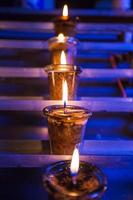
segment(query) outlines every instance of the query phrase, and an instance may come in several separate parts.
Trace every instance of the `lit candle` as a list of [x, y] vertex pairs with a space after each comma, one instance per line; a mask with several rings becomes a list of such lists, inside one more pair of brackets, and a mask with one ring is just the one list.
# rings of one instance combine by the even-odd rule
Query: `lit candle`
[[[86, 109], [82, 107], [71, 105], [66, 105], [67, 97], [67, 89], [65, 89], [66, 94], [64, 96], [64, 105], [54, 105], [46, 107], [43, 111], [45, 116], [47, 117], [48, 125], [48, 130], [50, 142], [51, 152], [53, 154], [61, 154], [68, 155], [72, 154], [76, 144], [80, 143], [83, 139], [84, 138], [84, 134], [88, 118], [92, 117], [91, 116], [91, 112], [90, 112]], [[67, 85], [64, 81], [64, 89]]]
[[67, 20], [68, 18], [68, 6], [65, 4], [63, 8], [62, 15], [64, 20]]
[[[66, 58], [66, 54], [64, 50], [62, 51], [57, 51], [61, 53], [59, 54], [58, 55], [58, 63], [60, 64], [55, 64], [46, 66], [45, 70], [48, 74], [49, 85], [50, 93], [50, 98], [53, 100], [62, 100], [63, 88], [62, 90], [63, 81], [66, 80], [68, 89], [68, 100], [72, 100], [76, 97], [76, 93], [78, 82], [78, 78], [81, 71], [80, 67], [73, 65], [68, 64], [68, 60], [69, 60], [67, 56]], [[68, 53], [67, 55], [68, 57]], [[57, 56], [56, 57], [57, 59]]]
[[54, 163], [48, 166], [43, 177], [43, 182], [46, 189], [54, 199], [59, 200], [78, 200], [76, 199], [85, 200], [93, 200], [100, 199], [107, 188], [107, 181], [106, 177], [99, 168], [87, 162], [82, 161], [81, 160], [79, 164], [79, 152], [77, 148], [75, 148], [71, 162], [70, 160], [60, 161], [56, 163]]
[[64, 51], [66, 55], [67, 60], [67, 64], [73, 65], [75, 62], [77, 52], [77, 48], [78, 40], [76, 38], [72, 37], [64, 36], [64, 34], [63, 33], [59, 33], [57, 37], [53, 37], [48, 40], [48, 47], [51, 53], [52, 63], [55, 64], [60, 64], [60, 55], [62, 51]]
[[60, 16], [55, 18], [54, 21], [55, 29], [57, 36], [59, 33], [63, 33], [66, 36], [74, 36], [76, 33], [76, 24], [77, 20], [76, 19], [69, 16], [68, 11], [68, 6], [65, 4], [63, 8], [62, 15]]
[[45, 71], [48, 75], [49, 88], [50, 94], [50, 99], [53, 100], [62, 100], [62, 91], [63, 80], [66, 80], [68, 88], [68, 100], [72, 100], [76, 99], [77, 87], [78, 83], [79, 75], [81, 72], [80, 68], [76, 66], [67, 65], [63, 65], [59, 64], [60, 65], [49, 65], [45, 67]]
[[70, 170], [72, 177], [72, 181], [74, 185], [77, 183], [77, 176], [79, 169], [79, 151], [77, 147], [75, 147], [72, 157], [70, 168]]

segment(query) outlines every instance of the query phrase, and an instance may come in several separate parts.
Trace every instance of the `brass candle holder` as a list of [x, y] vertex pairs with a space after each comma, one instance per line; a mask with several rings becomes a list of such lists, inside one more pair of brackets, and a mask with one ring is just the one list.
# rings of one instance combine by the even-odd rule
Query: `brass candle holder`
[[48, 129], [50, 141], [51, 153], [54, 154], [72, 154], [76, 144], [82, 141], [82, 139], [83, 139], [87, 121], [91, 114], [88, 110], [82, 107], [76, 106], [72, 106], [64, 105], [66, 106], [57, 105], [54, 105], [44, 108], [43, 112], [46, 117], [47, 117], [48, 125]]
[[66, 80], [68, 85], [68, 99], [71, 100], [75, 99], [76, 97], [77, 88], [79, 75], [81, 72], [81, 71], [80, 67], [65, 64], [61, 64], [59, 65], [49, 65], [45, 67], [45, 71], [47, 72], [48, 76], [49, 87], [50, 95], [50, 99], [55, 100], [62, 100], [62, 89], [63, 81]]
[[75, 59], [77, 54], [77, 48], [78, 40], [73, 37], [64, 36], [62, 33], [57, 36], [58, 37], [54, 37], [50, 39], [49, 39], [48, 43], [49, 49], [51, 53], [52, 63], [55, 64], [60, 64], [60, 60], [61, 52], [63, 51], [65, 52], [66, 60], [67, 64], [73, 65], [75, 63]]

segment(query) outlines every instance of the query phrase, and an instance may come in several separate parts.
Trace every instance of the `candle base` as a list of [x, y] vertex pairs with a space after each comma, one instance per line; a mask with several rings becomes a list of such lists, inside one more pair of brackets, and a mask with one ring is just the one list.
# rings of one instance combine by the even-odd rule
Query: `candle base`
[[57, 17], [53, 20], [54, 24], [55, 32], [57, 35], [61, 33], [62, 33], [66, 36], [75, 36], [77, 31], [76, 28], [77, 23], [78, 19], [79, 18], [75, 18], [69, 17], [69, 16], [65, 18], [66, 17], [61, 16], [59, 17]]
[[82, 107], [76, 106], [71, 106], [67, 105], [64, 113], [64, 106], [58, 105], [52, 105], [54, 106], [49, 106], [43, 109], [44, 116], [48, 117], [47, 118], [48, 124], [48, 129], [50, 142], [51, 152], [53, 154], [62, 154], [66, 155], [69, 154], [71, 155], [77, 143], [81, 142], [84, 136], [84, 132], [86, 127], [86, 125], [88, 118], [90, 118], [92, 114], [86, 109]]
[[107, 181], [105, 176], [100, 169], [93, 165], [89, 163], [81, 161], [79, 171], [77, 175], [77, 182], [75, 186], [72, 181], [72, 177], [70, 171], [70, 161], [61, 161], [56, 163], [55, 163], [48, 166], [43, 177], [43, 182], [44, 186], [48, 192], [53, 198], [53, 199], [64, 200], [91, 200], [95, 200], [102, 197], [103, 194], [107, 188]]

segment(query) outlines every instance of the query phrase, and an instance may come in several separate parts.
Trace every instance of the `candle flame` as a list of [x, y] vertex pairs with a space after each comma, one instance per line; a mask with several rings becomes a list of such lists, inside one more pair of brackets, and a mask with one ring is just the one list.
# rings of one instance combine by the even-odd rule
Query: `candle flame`
[[68, 17], [68, 6], [65, 4], [63, 8], [63, 10], [62, 14], [64, 17]]
[[70, 168], [71, 174], [73, 175], [77, 175], [79, 168], [79, 151], [77, 147], [75, 147], [72, 157]]
[[66, 105], [68, 98], [68, 88], [66, 80], [64, 80], [63, 83], [63, 94], [62, 98], [64, 103], [64, 105]]
[[58, 41], [60, 42], [64, 42], [65, 36], [64, 38], [64, 34], [60, 33], [58, 36]]
[[62, 65], [66, 65], [67, 64], [66, 61], [66, 56], [64, 51], [62, 51], [61, 54], [60, 62]]

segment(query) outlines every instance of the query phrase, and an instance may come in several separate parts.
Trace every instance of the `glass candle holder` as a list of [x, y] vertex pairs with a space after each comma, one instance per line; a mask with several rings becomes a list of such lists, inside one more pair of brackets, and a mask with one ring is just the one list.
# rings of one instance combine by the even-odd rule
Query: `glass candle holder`
[[58, 37], [54, 37], [50, 39], [49, 39], [48, 43], [49, 49], [51, 53], [52, 61], [53, 64], [60, 64], [60, 62], [61, 52], [63, 51], [65, 52], [66, 60], [67, 64], [73, 65], [75, 62], [75, 60], [77, 52], [77, 48], [78, 40], [72, 37], [66, 37], [64, 36], [62, 41], [60, 41]]
[[62, 161], [55, 163], [48, 166], [43, 177], [43, 182], [44, 186], [48, 192], [54, 199], [63, 200], [95, 200], [101, 198], [103, 194], [107, 188], [107, 180], [105, 176], [100, 169], [93, 165], [89, 163], [81, 161], [79, 167], [79, 171], [76, 178], [77, 179], [76, 184], [73, 184], [72, 177], [70, 171], [70, 161]]
[[66, 108], [60, 105], [54, 105], [44, 108], [43, 112], [46, 117], [47, 117], [48, 125], [48, 129], [50, 141], [51, 154], [62, 154], [66, 155], [68, 154], [72, 154], [76, 144], [81, 142], [84, 136], [86, 125], [88, 119], [91, 115], [91, 113], [86, 109], [82, 107], [76, 106], [66, 106]]
[[50, 99], [55, 100], [62, 100], [62, 95], [63, 89], [62, 91], [63, 81], [66, 80], [68, 87], [68, 100], [72, 100], [76, 98], [76, 94], [78, 82], [78, 78], [81, 71], [80, 67], [69, 65], [49, 65], [45, 67], [45, 70], [48, 74], [49, 89], [50, 93]]
[[79, 18], [73, 18], [69, 16], [65, 17], [64, 16], [60, 16], [58, 17], [57, 17], [53, 20], [54, 24], [55, 32], [57, 35], [61, 33], [62, 33], [66, 36], [75, 36], [76, 34], [76, 30], [77, 32], [76, 27], [78, 19]]

